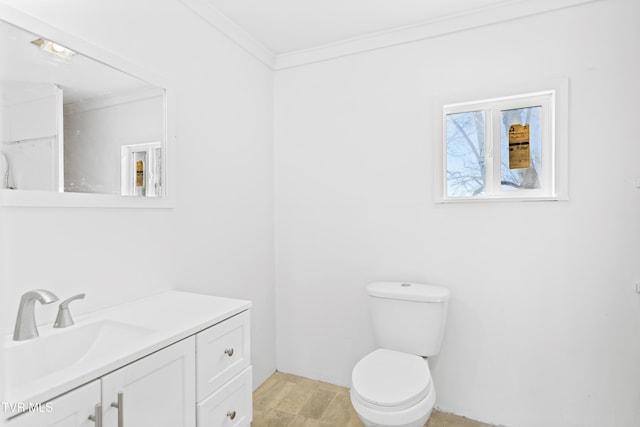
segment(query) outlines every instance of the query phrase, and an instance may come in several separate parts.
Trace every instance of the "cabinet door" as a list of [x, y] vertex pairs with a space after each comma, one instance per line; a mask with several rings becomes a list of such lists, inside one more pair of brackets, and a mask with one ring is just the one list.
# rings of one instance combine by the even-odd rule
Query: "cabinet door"
[[195, 427], [195, 345], [194, 336], [186, 339], [132, 363], [102, 378], [102, 402], [104, 414], [104, 427], [140, 427], [144, 426], [163, 427]]
[[100, 381], [96, 380], [81, 387], [65, 394], [48, 402], [32, 406], [31, 410], [8, 420], [5, 425], [8, 427], [95, 427], [94, 421], [89, 420], [89, 416], [95, 416], [96, 405], [100, 403]]

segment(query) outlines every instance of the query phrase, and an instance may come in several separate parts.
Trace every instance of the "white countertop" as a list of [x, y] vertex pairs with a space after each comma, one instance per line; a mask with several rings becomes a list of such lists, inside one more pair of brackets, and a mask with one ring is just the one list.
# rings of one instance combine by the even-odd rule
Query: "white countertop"
[[[80, 386], [185, 338], [250, 308], [251, 301], [174, 291], [164, 293], [145, 298], [95, 312], [75, 317], [75, 325], [62, 329], [54, 329], [51, 324], [39, 326], [40, 339], [56, 334], [62, 334], [74, 328], [85, 327], [95, 322], [108, 321], [119, 322], [150, 330], [150, 332], [135, 340], [110, 348], [103, 357], [93, 357], [88, 360], [82, 359], [70, 366], [50, 373], [23, 384], [18, 384], [5, 390], [4, 402], [45, 402], [74, 388]], [[15, 342], [11, 335], [3, 337], [4, 348], [28, 345], [31, 340]], [[15, 374], [8, 362], [5, 368], [4, 378]], [[37, 355], [37, 360], [46, 363], [47, 354]]]

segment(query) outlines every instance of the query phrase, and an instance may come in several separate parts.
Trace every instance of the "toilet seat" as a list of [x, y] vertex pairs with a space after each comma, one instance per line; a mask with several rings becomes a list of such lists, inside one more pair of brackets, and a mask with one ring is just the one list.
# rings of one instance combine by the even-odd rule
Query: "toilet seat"
[[357, 363], [352, 372], [352, 386], [351, 395], [364, 406], [383, 411], [399, 411], [411, 407], [424, 399], [430, 393], [432, 386], [431, 376], [427, 362], [420, 356], [384, 349], [378, 349], [367, 355]]

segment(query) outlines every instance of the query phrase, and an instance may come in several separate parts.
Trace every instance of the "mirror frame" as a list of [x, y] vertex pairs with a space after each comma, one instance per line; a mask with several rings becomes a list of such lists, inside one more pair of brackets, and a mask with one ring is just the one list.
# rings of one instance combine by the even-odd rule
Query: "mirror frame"
[[0, 2], [0, 20], [46, 39], [55, 41], [87, 57], [164, 89], [164, 105], [163, 192], [162, 197], [141, 197], [110, 194], [20, 190], [0, 189], [0, 207], [100, 207], [123, 208], [175, 208], [175, 176], [174, 172], [175, 158], [175, 126], [176, 110], [174, 94], [166, 79], [140, 66], [130, 62], [112, 53], [51, 25], [33, 16]]

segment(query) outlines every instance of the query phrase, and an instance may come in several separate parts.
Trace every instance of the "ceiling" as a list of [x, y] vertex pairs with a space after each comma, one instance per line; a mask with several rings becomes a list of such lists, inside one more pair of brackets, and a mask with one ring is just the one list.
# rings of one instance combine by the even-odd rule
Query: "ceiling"
[[272, 69], [278, 70], [442, 35], [449, 33], [511, 20], [573, 6], [596, 0], [178, 0], [240, 46]]
[[363, 36], [409, 26], [451, 18], [515, 1], [495, 0], [206, 0], [223, 14], [276, 54], [286, 53], [313, 48]]

